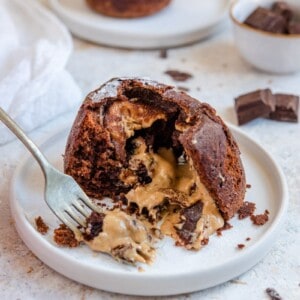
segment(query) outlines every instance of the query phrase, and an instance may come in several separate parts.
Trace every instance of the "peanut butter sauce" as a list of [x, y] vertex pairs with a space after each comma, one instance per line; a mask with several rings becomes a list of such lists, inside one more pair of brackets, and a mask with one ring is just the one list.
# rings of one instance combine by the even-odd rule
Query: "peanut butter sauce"
[[104, 220], [102, 232], [91, 241], [84, 241], [92, 250], [104, 252], [109, 254], [120, 260], [124, 260], [128, 262], [139, 262], [148, 263], [152, 262], [155, 256], [155, 251], [151, 244], [151, 238], [147, 229], [142, 222], [123, 212], [114, 210], [115, 211], [106, 211]]
[[224, 225], [224, 221], [213, 199], [201, 181], [197, 173], [189, 162], [182, 164], [178, 164], [172, 150], [164, 148], [159, 149], [158, 153], [147, 153], [145, 147], [141, 141], [135, 153], [130, 161], [142, 161], [151, 174], [152, 182], [143, 186], [141, 185], [129, 191], [126, 195], [129, 203], [135, 203], [139, 207], [140, 213], [145, 207], [148, 211], [150, 216], [155, 220], [156, 218], [158, 206], [163, 204], [169, 198], [170, 190], [172, 190], [181, 196], [181, 201], [176, 203], [170, 202], [169, 210], [166, 214], [162, 223], [161, 230], [164, 234], [172, 236], [180, 245], [181, 242], [176, 230], [180, 228], [182, 221], [178, 212], [173, 212], [174, 203], [182, 207], [187, 207], [195, 203], [196, 201], [200, 200], [204, 203], [202, 215], [198, 222], [191, 241], [186, 247], [189, 249], [197, 249], [201, 248], [201, 241], [207, 238]]

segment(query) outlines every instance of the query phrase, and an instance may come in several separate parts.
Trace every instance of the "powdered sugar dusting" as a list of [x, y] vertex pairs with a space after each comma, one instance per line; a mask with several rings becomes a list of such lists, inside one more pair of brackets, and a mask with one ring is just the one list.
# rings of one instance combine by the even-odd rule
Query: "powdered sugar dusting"
[[95, 91], [90, 93], [88, 96], [93, 102], [99, 102], [103, 99], [109, 97], [116, 97], [117, 95], [119, 85], [120, 87], [121, 81], [122, 80], [115, 78], [111, 80], [102, 85], [99, 89]]
[[147, 86], [152, 86], [158, 88], [162, 88], [166, 86], [148, 78], [127, 77], [121, 77], [119, 78], [114, 78], [109, 81], [105, 83], [97, 90], [89, 94], [88, 97], [90, 99], [94, 102], [100, 102], [102, 99], [110, 97], [116, 97], [118, 94], [118, 89], [124, 80], [132, 80], [140, 82], [144, 85]]

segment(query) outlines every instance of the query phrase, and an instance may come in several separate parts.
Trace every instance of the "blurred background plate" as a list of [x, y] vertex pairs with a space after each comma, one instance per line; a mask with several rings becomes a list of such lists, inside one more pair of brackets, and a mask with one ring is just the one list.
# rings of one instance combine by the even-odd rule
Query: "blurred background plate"
[[120, 19], [103, 16], [92, 11], [86, 4], [85, 0], [50, 0], [51, 7], [67, 26], [73, 34], [81, 38], [97, 43], [112, 46], [128, 48], [140, 48], [145, 49], [174, 47], [194, 42], [204, 38], [216, 32], [226, 17], [230, 0], [211, 0], [207, 1], [191, 0], [173, 0], [169, 6], [155, 15], [134, 19]]

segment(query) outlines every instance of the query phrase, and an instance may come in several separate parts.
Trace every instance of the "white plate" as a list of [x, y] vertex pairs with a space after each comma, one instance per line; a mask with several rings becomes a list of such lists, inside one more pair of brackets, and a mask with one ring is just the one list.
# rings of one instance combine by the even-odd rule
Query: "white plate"
[[[246, 199], [256, 203], [258, 213], [263, 213], [266, 208], [270, 211], [270, 220], [263, 226], [254, 226], [249, 219], [240, 221], [236, 217], [229, 222], [234, 226], [231, 230], [224, 231], [222, 237], [212, 236], [208, 245], [198, 252], [191, 252], [175, 246], [171, 239], [166, 238], [158, 245], [157, 258], [152, 266], [143, 266], [144, 272], [139, 272], [138, 268], [118, 263], [107, 255], [93, 252], [84, 245], [75, 249], [60, 248], [52, 241], [53, 229], [58, 227], [59, 223], [43, 200], [44, 179], [41, 171], [32, 158], [27, 159], [16, 171], [12, 182], [11, 195], [11, 210], [19, 235], [36, 256], [56, 271], [74, 280], [96, 288], [114, 292], [136, 295], [167, 295], [191, 292], [216, 285], [238, 276], [252, 267], [270, 250], [282, 223], [288, 200], [286, 183], [281, 171], [273, 159], [257, 144], [238, 129], [231, 127], [232, 131], [240, 146], [248, 183], [253, 186], [247, 191]], [[53, 164], [61, 169], [67, 129], [50, 138], [41, 148]], [[40, 215], [50, 227], [49, 235], [43, 236], [36, 231], [33, 220]], [[237, 244], [246, 244], [244, 250], [237, 250]], [[252, 238], [247, 242], [246, 237]]]
[[225, 18], [229, 4], [229, 0], [211, 0], [207, 1], [191, 0], [173, 0], [169, 7], [154, 15], [142, 18], [134, 19], [121, 19], [106, 17], [92, 11], [86, 4], [84, 0], [50, 0], [51, 7], [63, 21], [74, 35], [93, 42], [113, 46], [129, 48], [157, 48], [172, 47], [197, 41], [213, 33]]

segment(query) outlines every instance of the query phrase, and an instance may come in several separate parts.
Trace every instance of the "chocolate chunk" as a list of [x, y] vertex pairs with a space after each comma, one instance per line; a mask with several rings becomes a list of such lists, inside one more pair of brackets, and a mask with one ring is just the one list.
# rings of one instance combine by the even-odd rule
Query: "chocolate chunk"
[[241, 125], [246, 123], [259, 117], [268, 117], [271, 112], [275, 110], [274, 99], [270, 89], [266, 89], [262, 90], [259, 90], [242, 95], [235, 99], [235, 108], [237, 115], [238, 120], [238, 124]]
[[290, 21], [293, 17], [293, 12], [289, 5], [286, 2], [282, 1], [278, 1], [273, 4], [271, 9], [272, 9], [273, 12], [282, 16], [288, 21]]
[[288, 33], [291, 34], [300, 34], [300, 22], [290, 22], [288, 26]]
[[95, 237], [101, 232], [102, 232], [103, 227], [103, 223], [105, 215], [101, 213], [93, 212], [92, 212], [90, 216], [87, 219], [87, 227], [83, 235], [86, 240], [91, 240]]
[[275, 111], [270, 113], [270, 119], [272, 119], [278, 121], [294, 122], [298, 122], [299, 116], [299, 97], [294, 95], [282, 94], [276, 94], [274, 95], [275, 103]]
[[244, 22], [246, 24], [254, 28], [269, 32], [276, 33], [285, 33], [287, 30], [287, 20], [283, 16], [263, 7], [258, 7], [257, 9], [250, 14]]
[[178, 234], [182, 240], [186, 243], [189, 243], [192, 237], [193, 232], [195, 229], [197, 225], [197, 223], [200, 218], [202, 214], [203, 206], [203, 202], [201, 201], [197, 201], [197, 202], [189, 207], [185, 208], [182, 213], [182, 216], [185, 220], [181, 229], [177, 230]]

